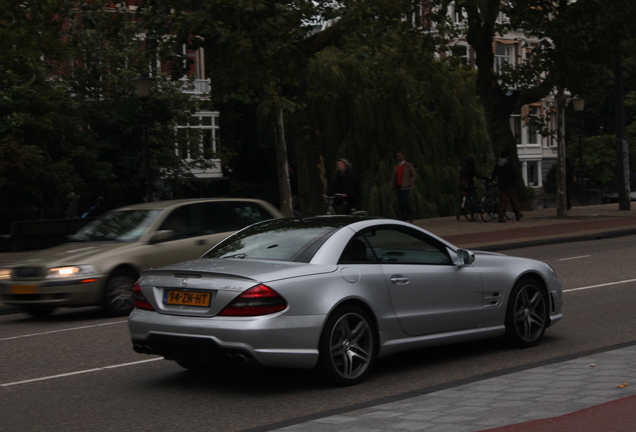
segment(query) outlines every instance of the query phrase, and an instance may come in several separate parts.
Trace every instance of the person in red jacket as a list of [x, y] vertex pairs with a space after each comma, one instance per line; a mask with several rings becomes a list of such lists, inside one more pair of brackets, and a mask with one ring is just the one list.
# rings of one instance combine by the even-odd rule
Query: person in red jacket
[[412, 222], [413, 218], [409, 203], [409, 192], [414, 186], [416, 175], [416, 171], [412, 164], [406, 161], [404, 152], [400, 150], [397, 154], [397, 163], [394, 168], [392, 179], [392, 188], [396, 191], [398, 204], [398, 212], [400, 220]]

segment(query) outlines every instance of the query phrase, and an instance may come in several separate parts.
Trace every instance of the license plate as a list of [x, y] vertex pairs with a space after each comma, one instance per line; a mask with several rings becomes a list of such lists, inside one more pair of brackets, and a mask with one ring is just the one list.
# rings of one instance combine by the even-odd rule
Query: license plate
[[210, 305], [211, 297], [210, 293], [203, 292], [181, 291], [165, 291], [164, 296], [163, 303], [170, 305], [182, 305], [206, 307]]
[[36, 285], [11, 285], [9, 288], [9, 293], [12, 294], [34, 294], [38, 292], [38, 286]]

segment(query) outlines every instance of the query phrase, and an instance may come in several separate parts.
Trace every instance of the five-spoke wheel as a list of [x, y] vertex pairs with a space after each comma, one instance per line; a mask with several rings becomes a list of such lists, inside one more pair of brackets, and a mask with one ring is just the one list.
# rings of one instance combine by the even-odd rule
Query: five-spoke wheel
[[319, 366], [324, 374], [331, 382], [341, 385], [352, 385], [361, 381], [370, 370], [376, 356], [376, 339], [371, 320], [363, 309], [356, 306], [345, 306], [335, 311], [328, 320], [322, 334], [320, 344], [320, 357]]
[[522, 278], [513, 288], [509, 302], [506, 317], [506, 332], [505, 337], [510, 343], [518, 347], [530, 347], [536, 345], [543, 336], [548, 325], [549, 313], [549, 307], [545, 292], [536, 280], [531, 278]]

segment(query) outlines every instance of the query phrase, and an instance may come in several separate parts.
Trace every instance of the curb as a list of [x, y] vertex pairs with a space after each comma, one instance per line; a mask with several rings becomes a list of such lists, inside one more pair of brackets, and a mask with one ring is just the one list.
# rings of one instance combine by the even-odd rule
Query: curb
[[508, 243], [471, 247], [466, 249], [495, 252], [514, 249], [529, 247], [573, 242], [598, 240], [614, 238], [627, 236], [636, 235], [636, 228], [631, 228], [623, 230], [603, 232], [582, 235], [578, 235], [567, 237], [548, 238], [544, 239], [526, 241], [515, 243]]

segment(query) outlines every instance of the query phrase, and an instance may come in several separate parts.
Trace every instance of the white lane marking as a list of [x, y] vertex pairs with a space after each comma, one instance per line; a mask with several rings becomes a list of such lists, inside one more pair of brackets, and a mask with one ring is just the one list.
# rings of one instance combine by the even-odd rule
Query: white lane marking
[[572, 257], [559, 259], [558, 261], [563, 261], [579, 259], [590, 257], [592, 255], [586, 255], [582, 256]]
[[569, 289], [563, 290], [564, 294], [566, 292], [585, 290], [597, 288], [604, 287], [621, 284], [636, 282], [636, 279], [629, 279], [631, 280], [626, 280], [620, 281], [601, 284], [583, 287]]
[[[159, 357], [151, 359], [108, 366], [97, 368], [44, 377], [8, 383], [0, 384], [0, 387], [5, 387], [53, 379], [76, 375], [129, 366], [141, 364], [161, 360], [163, 360], [163, 357]], [[10, 338], [0, 339], [0, 341], [4, 340], [41, 335], [66, 331], [89, 328], [128, 322], [126, 321], [119, 321], [117, 322], [101, 324], [90, 326], [79, 327], [54, 331], [14, 337]], [[592, 289], [597, 288], [621, 284], [627, 283], [636, 282], [636, 279], [627, 280], [576, 288], [563, 290], [563, 292], [569, 292]]]
[[127, 321], [115, 321], [117, 322], [112, 322], [92, 325], [56, 330], [45, 332], [30, 334], [16, 336], [3, 338], [0, 338], [0, 342], [3, 341], [18, 339], [30, 337], [39, 336], [58, 333], [62, 332], [80, 330], [105, 326], [124, 323], [127, 323]]
[[165, 358], [159, 357], [151, 359], [139, 361], [113, 365], [85, 370], [43, 377], [19, 381], [0, 384], [0, 387], [6, 387], [41, 381], [54, 379], [83, 374], [124, 367], [162, 360]]

